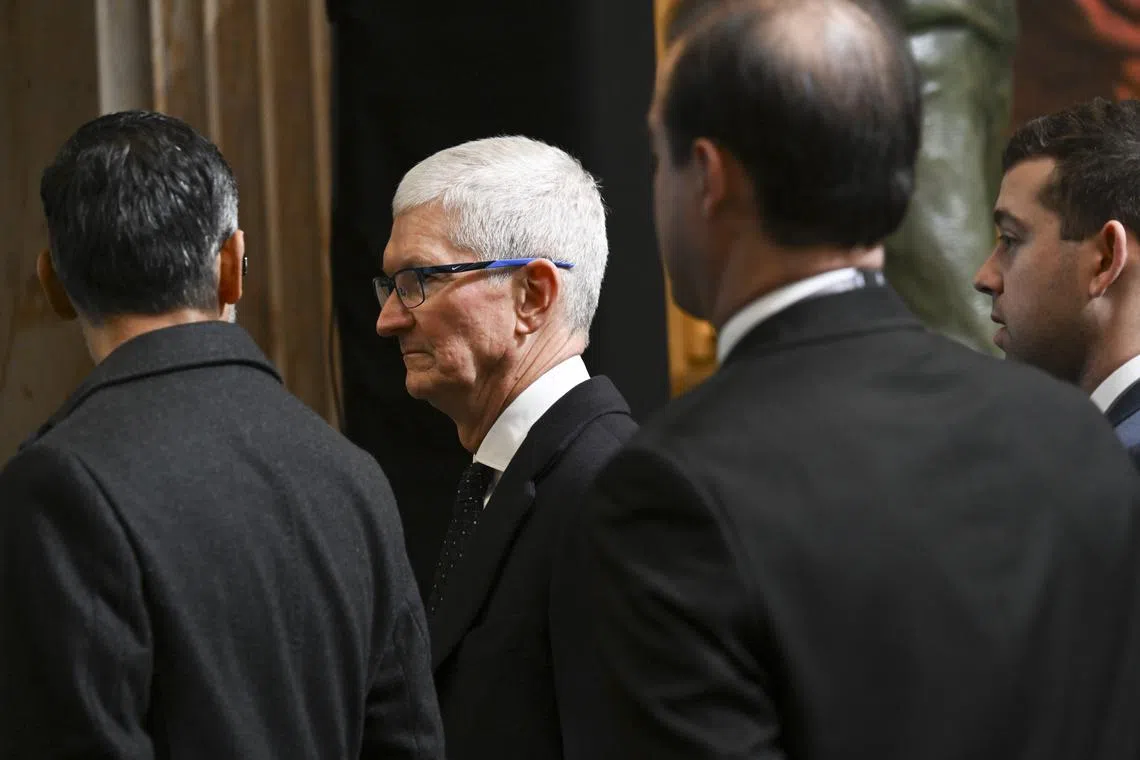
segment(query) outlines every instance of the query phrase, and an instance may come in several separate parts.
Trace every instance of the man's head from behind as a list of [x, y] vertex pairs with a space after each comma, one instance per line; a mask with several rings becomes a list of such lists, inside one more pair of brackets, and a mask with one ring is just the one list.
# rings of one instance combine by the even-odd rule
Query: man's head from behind
[[[378, 278], [381, 309], [376, 329], [380, 335], [398, 338], [404, 355], [408, 392], [437, 406], [455, 419], [473, 414], [473, 407], [494, 406], [513, 384], [533, 380], [531, 370], [583, 352], [597, 305], [608, 252], [604, 208], [596, 182], [575, 159], [558, 149], [524, 137], [497, 137], [466, 143], [431, 156], [406, 173], [393, 200], [393, 231], [384, 254], [384, 277]], [[495, 262], [494, 267], [449, 273], [422, 267]]]
[[1140, 228], [1140, 103], [1097, 100], [1028, 122], [1013, 135], [1003, 155], [1004, 176], [994, 212], [998, 243], [975, 277], [975, 287], [993, 298], [993, 320], [1002, 325], [994, 340], [1008, 355], [1041, 368], [1068, 382], [1084, 385], [1103, 379], [1105, 354], [1121, 351], [1123, 342], [1136, 346], [1140, 313], [1136, 235]]
[[876, 6], [851, 0], [726, 0], [716, 3], [682, 3], [670, 33], [677, 36], [661, 65], [650, 123], [656, 157], [655, 202], [659, 237], [678, 303], [696, 317], [723, 318], [723, 293], [752, 279], [778, 279], [810, 274], [812, 253], [873, 248], [900, 224], [912, 192], [921, 118], [919, 79], [904, 40]]
[[104, 115], [82, 126], [68, 140], [42, 175], [41, 195], [49, 233], [50, 251], [40, 256], [40, 278], [56, 310], [66, 316], [77, 312], [87, 326], [96, 329], [120, 319], [142, 319], [181, 315], [176, 321], [232, 317], [232, 305], [240, 298], [243, 243], [237, 224], [238, 194], [233, 174], [217, 148], [185, 123], [161, 114], [135, 111]]

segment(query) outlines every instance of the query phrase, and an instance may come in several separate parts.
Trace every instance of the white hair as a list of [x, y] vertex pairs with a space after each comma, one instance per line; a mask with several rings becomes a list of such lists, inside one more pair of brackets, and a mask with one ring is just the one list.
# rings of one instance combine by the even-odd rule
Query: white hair
[[450, 243], [474, 254], [479, 259], [542, 258], [574, 264], [571, 270], [560, 270], [563, 316], [575, 332], [587, 337], [596, 310], [608, 254], [604, 207], [597, 181], [583, 168], [579, 161], [560, 149], [526, 137], [510, 136], [476, 140], [438, 152], [412, 168], [403, 178], [392, 201], [394, 217], [424, 205], [439, 202], [450, 221]]

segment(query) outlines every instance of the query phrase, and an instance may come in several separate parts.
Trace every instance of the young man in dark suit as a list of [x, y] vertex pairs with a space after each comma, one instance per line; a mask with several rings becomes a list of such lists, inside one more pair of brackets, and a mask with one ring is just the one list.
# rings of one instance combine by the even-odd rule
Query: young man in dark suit
[[721, 367], [713, 377], [652, 420], [604, 469], [582, 515], [590, 558], [583, 584], [595, 594], [592, 613], [604, 665], [597, 758], [733, 758], [986, 760], [1137, 757], [1140, 744], [1140, 482], [1105, 422], [1080, 393], [1031, 369], [978, 354], [924, 329], [883, 279], [881, 242], [900, 223], [912, 190], [921, 119], [918, 75], [904, 43], [872, 3], [849, 0], [760, 0], [729, 5], [684, 34], [664, 60], [650, 120], [656, 156], [655, 207], [662, 252], [679, 305], [718, 326]]
[[278, 374], [246, 332], [232, 323], [246, 264], [234, 177], [218, 149], [179, 120], [153, 113], [127, 112], [103, 116], [78, 129], [44, 173], [41, 188], [51, 247], [37, 262], [45, 293], [61, 316], [78, 317], [96, 368], [60, 409], [0, 472], [0, 757], [11, 760], [75, 757], [254, 759], [443, 758], [442, 731], [431, 678], [426, 621], [406, 557], [396, 505], [380, 467], [285, 390]]
[[581, 358], [597, 304], [608, 252], [604, 207], [595, 181], [577, 161], [559, 149], [519, 136], [473, 141], [435, 154], [406, 173], [393, 200], [394, 224], [376, 287], [381, 306], [377, 332], [398, 339], [405, 363], [407, 390], [449, 415], [473, 461], [461, 478], [450, 525], [428, 597], [434, 671], [450, 760], [539, 760], [578, 756], [582, 733], [577, 727], [591, 709], [589, 683], [597, 676], [594, 649], [584, 629], [574, 535], [582, 496], [603, 464], [636, 429], [625, 401], [609, 379], [590, 376]]
[[1036, 366], [1085, 391], [1108, 419], [1140, 468], [1140, 238], [1140, 198], [1134, 190], [1140, 170], [1140, 101], [1111, 102], [1100, 99], [1028, 122], [1011, 137], [1003, 157], [1004, 176], [993, 214], [999, 237], [992, 253], [976, 274], [975, 287], [992, 298], [992, 320], [1001, 325], [993, 341], [1011, 357]]

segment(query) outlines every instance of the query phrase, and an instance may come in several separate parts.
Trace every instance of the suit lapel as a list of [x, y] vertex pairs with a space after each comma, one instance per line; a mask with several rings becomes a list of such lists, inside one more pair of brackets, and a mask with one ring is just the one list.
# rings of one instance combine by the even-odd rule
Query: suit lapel
[[535, 493], [534, 480], [516, 470], [512, 474], [508, 468], [481, 517], [475, 533], [469, 538], [464, 554], [453, 571], [443, 598], [431, 624], [433, 666], [439, 666], [470, 627], [471, 622], [477, 615], [492, 586], [502, 562], [532, 507]]
[[1140, 381], [1136, 381], [1123, 392], [1111, 405], [1105, 412], [1105, 416], [1114, 427], [1119, 426], [1140, 409]]
[[629, 414], [628, 407], [612, 383], [606, 377], [596, 377], [574, 388], [548, 410], [534, 425], [504, 473], [481, 517], [475, 532], [469, 539], [463, 555], [452, 574], [440, 605], [431, 623], [433, 667], [438, 668], [453, 651], [483, 607], [496, 582], [505, 558], [533, 508], [537, 485], [585, 426], [606, 414]]

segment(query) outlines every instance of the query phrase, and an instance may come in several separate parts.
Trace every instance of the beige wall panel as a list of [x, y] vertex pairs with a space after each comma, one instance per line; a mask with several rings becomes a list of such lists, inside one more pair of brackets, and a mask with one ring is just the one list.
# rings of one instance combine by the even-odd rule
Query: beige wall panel
[[322, 337], [327, 341], [322, 347], [323, 354], [333, 356], [331, 360], [323, 362], [321, 369], [326, 389], [325, 417], [335, 424], [339, 424], [338, 390], [341, 382], [338, 338], [332, 304], [330, 247], [331, 243], [331, 184], [332, 180], [331, 111], [331, 31], [325, 15], [325, 0], [308, 0], [311, 56], [310, 63], [310, 82], [313, 106], [313, 151], [318, 202], [320, 285], [324, 322], [322, 326]]
[[19, 442], [43, 423], [89, 370], [90, 364], [77, 325], [56, 320], [41, 294], [35, 276], [35, 256], [47, 243], [38, 192], [40, 175], [64, 139], [80, 123], [98, 113], [99, 105], [96, 7], [92, 2], [48, 0], [0, 0], [0, 203], [0, 358], [0, 463], [14, 453]]
[[152, 108], [154, 103], [154, 76], [152, 55], [158, 42], [154, 35], [156, 28], [152, 23], [151, 0], [95, 0], [96, 32], [96, 53], [99, 64], [99, 112], [103, 113], [142, 108]]
[[286, 336], [281, 367], [289, 379], [292, 390], [315, 409], [326, 409], [329, 403], [326, 283], [326, 246], [322, 229], [323, 204], [316, 150], [316, 116], [326, 106], [315, 102], [312, 84], [314, 55], [309, 0], [274, 0], [272, 13], [267, 15], [268, 67], [272, 72], [272, 96], [266, 105], [273, 129], [266, 178], [272, 177], [277, 189], [275, 204], [277, 263], [288, 275], [274, 278], [280, 283], [282, 308], [272, 324]]
[[15, 451], [17, 444], [49, 416], [91, 368], [77, 325], [61, 323], [51, 314], [35, 280], [35, 255], [47, 242], [38, 196], [39, 173], [69, 133], [96, 114], [127, 108], [156, 108], [184, 119], [216, 141], [232, 164], [240, 185], [241, 217], [251, 263], [238, 318], [282, 371], [289, 388], [331, 422], [336, 416], [329, 359], [330, 277], [328, 258], [330, 198], [329, 115], [329, 34], [321, 0], [0, 0], [0, 229], [6, 230], [0, 245], [0, 464]]
[[205, 18], [210, 5], [202, 0], [150, 0], [156, 20], [155, 31], [158, 38], [158, 64], [155, 68], [155, 107], [184, 120], [205, 134], [210, 134], [213, 125], [210, 121], [208, 75], [210, 64], [206, 52]]
[[258, 22], [257, 3], [252, 0], [214, 0], [218, 11], [213, 18], [206, 18], [206, 44], [212, 48], [208, 55], [216, 64], [218, 133], [212, 135], [227, 158], [237, 178], [240, 195], [240, 225], [243, 229], [250, 263], [245, 285], [245, 295], [238, 309], [239, 320], [274, 362], [280, 366], [281, 337], [273, 331], [271, 322], [277, 310], [271, 300], [272, 249], [269, 201], [264, 180], [266, 150], [263, 126], [264, 107], [259, 50], [262, 35]]

